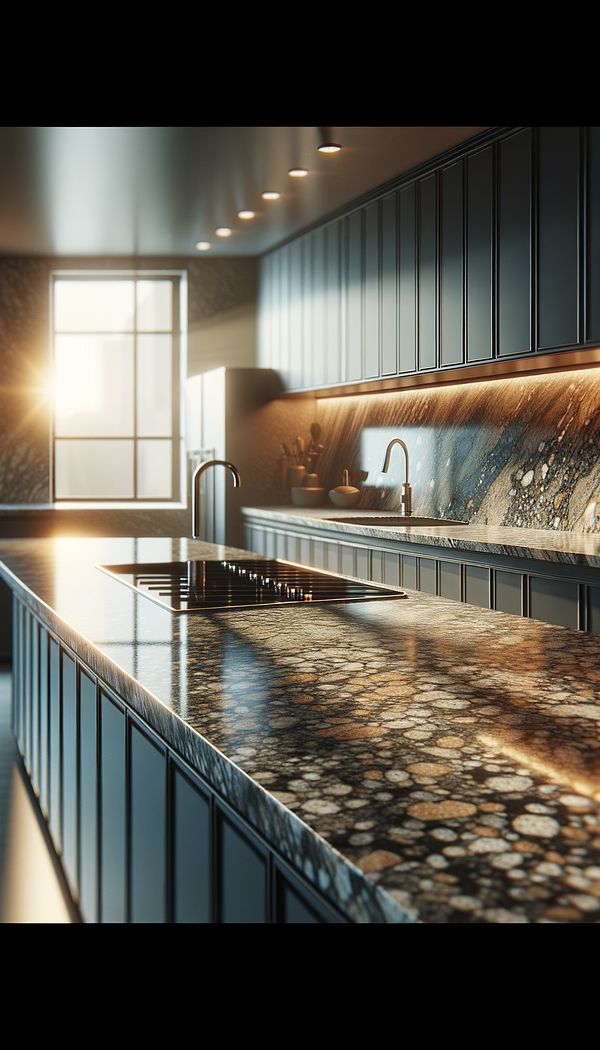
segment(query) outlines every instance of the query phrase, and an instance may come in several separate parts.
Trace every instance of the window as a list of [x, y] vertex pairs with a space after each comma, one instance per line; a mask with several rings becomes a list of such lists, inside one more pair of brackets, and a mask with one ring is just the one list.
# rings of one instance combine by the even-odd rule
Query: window
[[54, 500], [175, 500], [180, 498], [181, 429], [180, 386], [184, 280], [181, 274], [139, 272], [135, 274], [102, 272], [90, 274], [60, 273], [52, 276], [52, 303], [54, 374], [53, 464]]

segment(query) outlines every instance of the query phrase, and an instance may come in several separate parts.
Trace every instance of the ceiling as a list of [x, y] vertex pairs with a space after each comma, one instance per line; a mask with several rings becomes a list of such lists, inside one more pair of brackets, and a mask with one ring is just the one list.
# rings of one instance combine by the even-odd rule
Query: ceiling
[[[0, 128], [0, 254], [37, 255], [129, 255], [174, 256], [198, 255], [194, 244], [201, 239], [211, 242], [211, 250], [204, 255], [254, 255], [262, 252], [389, 179], [479, 133], [483, 127], [17, 127]], [[323, 134], [344, 145], [342, 152], [325, 156], [316, 150]], [[295, 165], [309, 169], [306, 179], [291, 179], [286, 172]], [[234, 234], [225, 241], [214, 236], [215, 226], [230, 226]], [[279, 190], [280, 201], [266, 203], [260, 197], [262, 190]], [[242, 208], [256, 210], [257, 218], [246, 223], [236, 217]]]

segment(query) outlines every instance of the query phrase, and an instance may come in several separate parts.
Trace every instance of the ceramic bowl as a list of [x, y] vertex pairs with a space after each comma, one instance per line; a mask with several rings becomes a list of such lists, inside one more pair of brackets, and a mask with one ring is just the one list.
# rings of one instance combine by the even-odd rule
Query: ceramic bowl
[[322, 504], [325, 491], [322, 487], [317, 488], [313, 487], [302, 486], [300, 487], [293, 487], [291, 490], [292, 501], [294, 505], [301, 507], [316, 507]]
[[360, 500], [361, 493], [358, 491], [348, 493], [340, 492], [334, 489], [329, 491], [329, 498], [334, 505], [341, 508], [348, 508], [356, 506]]

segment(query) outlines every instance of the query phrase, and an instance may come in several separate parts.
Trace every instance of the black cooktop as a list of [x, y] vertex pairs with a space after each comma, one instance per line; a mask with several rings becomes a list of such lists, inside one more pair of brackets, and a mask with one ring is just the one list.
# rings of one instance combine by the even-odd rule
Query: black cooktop
[[249, 559], [216, 561], [194, 560], [181, 562], [109, 565], [97, 567], [154, 601], [174, 612], [208, 611], [329, 602], [353, 602], [407, 597], [402, 591], [378, 584], [371, 584], [273, 559]]

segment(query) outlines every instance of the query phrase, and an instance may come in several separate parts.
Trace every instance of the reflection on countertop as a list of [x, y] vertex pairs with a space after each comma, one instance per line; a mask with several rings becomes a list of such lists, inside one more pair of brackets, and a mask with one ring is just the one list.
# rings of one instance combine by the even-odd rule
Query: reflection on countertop
[[408, 601], [357, 605], [275, 608], [176, 618], [97, 570], [95, 563], [215, 557], [244, 557], [244, 552], [191, 541], [155, 539], [10, 540], [0, 544], [0, 571], [25, 602], [246, 818], [318, 887], [356, 921], [520, 922], [600, 921], [600, 677], [598, 638], [410, 591]]

